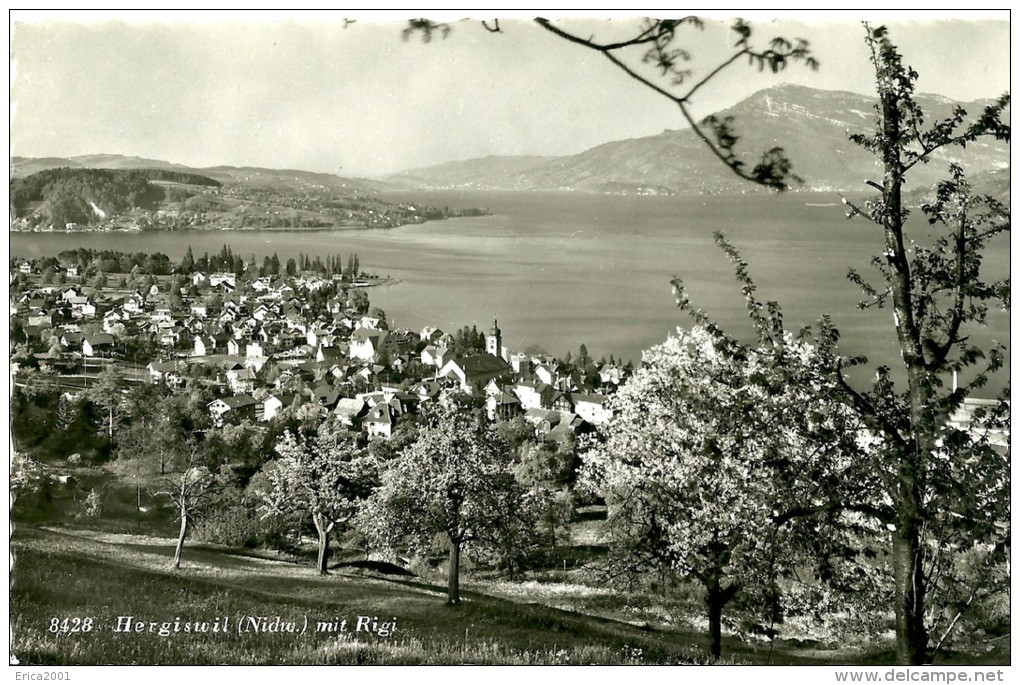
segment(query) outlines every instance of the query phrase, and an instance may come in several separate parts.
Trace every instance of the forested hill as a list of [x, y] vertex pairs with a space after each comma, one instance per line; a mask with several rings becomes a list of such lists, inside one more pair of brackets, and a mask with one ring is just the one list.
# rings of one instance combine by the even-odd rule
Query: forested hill
[[153, 208], [175, 193], [173, 185], [220, 187], [220, 182], [198, 174], [162, 169], [143, 169], [123, 170], [58, 168], [45, 170], [24, 178], [10, 180], [10, 211], [13, 218], [33, 217], [40, 223], [61, 227], [67, 224], [84, 224], [136, 208]]

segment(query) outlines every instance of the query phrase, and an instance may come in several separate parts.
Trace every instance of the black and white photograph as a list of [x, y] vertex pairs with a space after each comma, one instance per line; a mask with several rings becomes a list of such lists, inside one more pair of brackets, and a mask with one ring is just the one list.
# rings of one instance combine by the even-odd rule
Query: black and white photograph
[[[784, 682], [1007, 682], [1011, 666], [1010, 11], [517, 11], [10, 11], [9, 186], [9, 674], [19, 680], [86, 680], [97, 666], [675, 666], [655, 678], [777, 677]], [[134, 669], [100, 669], [127, 683]], [[197, 670], [200, 683], [230, 671]]]

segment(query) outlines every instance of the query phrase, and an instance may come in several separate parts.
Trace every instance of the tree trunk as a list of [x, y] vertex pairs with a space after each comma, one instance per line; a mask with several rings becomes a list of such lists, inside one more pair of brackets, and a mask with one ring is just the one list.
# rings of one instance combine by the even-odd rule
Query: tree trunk
[[454, 605], [460, 603], [459, 586], [460, 548], [460, 543], [451, 540], [450, 551], [448, 575], [448, 604]]
[[915, 313], [909, 258], [905, 247], [902, 196], [904, 166], [901, 154], [902, 125], [899, 94], [894, 88], [884, 90], [880, 87], [883, 134], [886, 140], [882, 147], [884, 172], [883, 199], [885, 206], [883, 220], [889, 274], [887, 278], [892, 296], [894, 321], [898, 342], [908, 381], [911, 429], [898, 454], [898, 477], [893, 496], [897, 526], [893, 534], [894, 600], [896, 619], [896, 662], [905, 665], [924, 664], [928, 638], [924, 627], [925, 583], [921, 535], [925, 464], [934, 446], [935, 428], [929, 407], [933, 394]]
[[924, 615], [926, 581], [923, 570], [923, 549], [918, 527], [912, 523], [907, 525], [899, 525], [893, 533], [893, 550], [894, 596], [896, 624], [896, 660], [900, 665], [920, 665], [925, 663], [928, 641]]
[[319, 575], [328, 575], [328, 556], [330, 527], [326, 523], [320, 516], [314, 516], [313, 518], [318, 534], [318, 550], [317, 567]]
[[182, 553], [185, 540], [188, 530], [188, 517], [186, 513], [182, 512], [181, 516], [180, 525], [179, 536], [175, 552], [174, 561], [174, 569], [179, 569], [181, 561]]
[[709, 632], [711, 640], [710, 652], [713, 659], [719, 659], [721, 655], [721, 626], [722, 612], [725, 602], [722, 591], [717, 582], [716, 582], [707, 587], [707, 594], [706, 601], [709, 617]]

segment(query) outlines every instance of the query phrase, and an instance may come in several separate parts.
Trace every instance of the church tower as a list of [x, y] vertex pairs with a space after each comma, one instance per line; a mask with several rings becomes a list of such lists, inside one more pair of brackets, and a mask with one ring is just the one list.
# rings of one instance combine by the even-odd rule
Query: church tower
[[486, 349], [487, 353], [500, 358], [504, 357], [501, 333], [495, 316], [491, 331], [486, 337]]

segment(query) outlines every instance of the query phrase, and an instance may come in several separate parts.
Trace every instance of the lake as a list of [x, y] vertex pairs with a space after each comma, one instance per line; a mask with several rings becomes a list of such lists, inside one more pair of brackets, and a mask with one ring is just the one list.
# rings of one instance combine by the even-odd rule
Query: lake
[[[695, 197], [602, 196], [565, 193], [464, 192], [390, 193], [387, 199], [454, 207], [482, 206], [494, 213], [490, 216], [447, 220], [384, 230], [149, 233], [11, 233], [11, 254], [26, 257], [55, 254], [70, 247], [159, 252], [179, 260], [190, 244], [196, 256], [230, 245], [235, 254], [254, 255], [258, 263], [275, 251], [283, 261], [302, 252], [311, 255], [356, 252], [365, 271], [399, 278], [401, 283], [370, 290], [371, 303], [383, 308], [394, 325], [416, 329], [432, 323], [448, 331], [470, 324], [487, 331], [496, 315], [506, 344], [514, 351], [533, 345], [559, 355], [585, 344], [592, 355], [639, 360], [641, 351], [663, 340], [678, 325], [688, 325], [689, 319], [677, 309], [668, 284], [674, 274], [684, 279], [694, 301], [729, 329], [744, 334], [750, 331], [739, 288], [727, 259], [713, 242], [713, 232], [722, 231], [748, 262], [761, 299], [781, 302], [789, 327], [813, 323], [822, 313], [831, 313], [842, 334], [845, 354], [865, 353], [874, 361], [895, 366], [899, 354], [893, 338], [890, 310], [857, 311], [860, 292], [844, 278], [850, 265], [869, 275], [868, 259], [881, 250], [882, 238], [879, 228], [861, 219], [848, 221], [836, 194], [804, 194]], [[997, 339], [1009, 347], [1009, 314], [992, 312], [988, 329], [975, 332], [973, 340]], [[1009, 274], [1008, 239], [985, 259], [989, 276]]]

